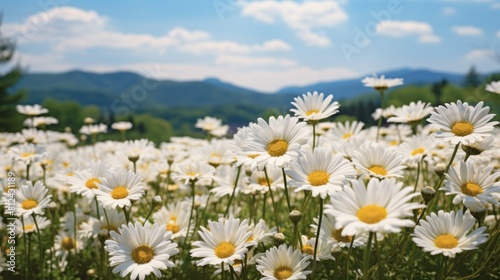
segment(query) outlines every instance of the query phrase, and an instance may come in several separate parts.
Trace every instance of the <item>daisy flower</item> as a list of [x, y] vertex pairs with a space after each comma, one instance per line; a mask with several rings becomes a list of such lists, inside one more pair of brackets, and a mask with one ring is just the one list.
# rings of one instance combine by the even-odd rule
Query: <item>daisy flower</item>
[[500, 176], [500, 172], [498, 172], [491, 174], [495, 166], [489, 165], [485, 167], [476, 168], [474, 161], [470, 160], [466, 162], [460, 161], [457, 168], [450, 168], [449, 172], [445, 174], [447, 179], [446, 185], [442, 188], [446, 191], [446, 195], [455, 195], [452, 203], [456, 204], [463, 202], [466, 207], [476, 206], [479, 202], [484, 205], [490, 203], [495, 205], [499, 203], [493, 196], [494, 193], [500, 192], [500, 186], [494, 186], [495, 182]]
[[203, 241], [196, 241], [191, 245], [198, 247], [191, 250], [191, 256], [197, 258], [202, 258], [198, 263], [199, 266], [210, 265], [217, 265], [223, 263], [227, 263], [231, 265], [237, 260], [242, 260], [247, 252], [249, 247], [257, 245], [255, 241], [246, 241], [252, 236], [252, 232], [248, 232], [248, 223], [246, 219], [240, 223], [240, 219], [235, 219], [231, 216], [227, 220], [220, 218], [218, 222], [208, 221], [208, 229], [204, 227], [201, 227], [201, 231], [198, 232]]
[[348, 178], [353, 178], [357, 174], [351, 163], [340, 154], [332, 155], [331, 149], [318, 147], [313, 151], [307, 150], [301, 153], [297, 160], [292, 163], [290, 168], [285, 171], [293, 180], [290, 181], [290, 185], [296, 186], [295, 192], [306, 190], [312, 191], [313, 198], [319, 196], [324, 200], [327, 195], [331, 195], [337, 191], [342, 190], [342, 186], [346, 183]]
[[60, 265], [64, 267], [66, 263], [66, 260], [69, 254], [75, 255], [76, 251], [80, 251], [83, 247], [83, 241], [77, 237], [75, 241], [73, 233], [62, 231], [61, 230], [57, 236], [56, 234], [54, 245], [55, 256], [60, 259], [59, 261]]
[[382, 117], [385, 119], [387, 119], [393, 116], [394, 116], [394, 112], [396, 109], [393, 104], [388, 107], [383, 109], [381, 108], [377, 108], [373, 114], [371, 115], [374, 120], [379, 120], [381, 116]]
[[110, 169], [110, 165], [100, 162], [95, 162], [91, 164], [91, 169], [80, 170], [73, 173], [72, 176], [66, 176], [66, 182], [70, 185], [69, 189], [70, 191], [86, 197], [89, 201], [93, 200], [95, 196], [95, 192], [98, 188], [98, 184], [100, 184]]
[[[335, 228], [336, 221], [334, 217], [329, 213], [328, 209], [330, 209], [332, 205], [328, 204], [324, 206], [327, 208], [323, 217], [320, 232], [320, 239], [326, 239], [330, 243], [335, 243], [342, 247], [347, 247], [351, 246], [353, 236], [346, 235], [342, 235], [343, 228]], [[367, 240], [367, 236], [366, 231], [355, 236], [353, 244], [353, 248], [365, 245]], [[311, 224], [312, 232], [317, 233], [317, 224], [320, 220], [317, 218], [313, 218], [315, 224]]]
[[34, 186], [31, 181], [27, 181], [25, 185], [21, 185], [21, 186], [16, 192], [16, 212], [20, 217], [21, 215], [25, 218], [33, 214], [44, 215], [43, 209], [48, 207], [51, 199], [52, 195], [47, 195], [48, 190], [41, 181], [37, 181]]
[[144, 226], [137, 222], [134, 224], [130, 223], [119, 228], [119, 233], [112, 231], [111, 234], [112, 239], [105, 241], [105, 248], [109, 253], [110, 257], [109, 260], [111, 266], [117, 266], [113, 269], [113, 273], [119, 273], [122, 278], [130, 274], [130, 279], [143, 279], [152, 273], [160, 279], [162, 274], [161, 270], [165, 270], [169, 267], [175, 267], [175, 264], [168, 259], [179, 253], [176, 243], [171, 242], [172, 232], [167, 232], [165, 228], [157, 224], [152, 225], [147, 221]]
[[273, 165], [279, 168], [286, 167], [291, 161], [297, 157], [301, 146], [307, 142], [310, 135], [310, 130], [306, 129], [307, 125], [305, 122], [299, 122], [298, 118], [287, 115], [285, 117], [281, 116], [277, 118], [271, 116], [268, 123], [259, 117], [257, 124], [250, 124], [251, 134], [248, 140], [245, 150], [251, 154], [256, 155], [255, 160], [252, 164], [252, 168], [256, 166], [260, 169], [267, 165]]
[[400, 108], [396, 108], [393, 112], [393, 116], [386, 121], [390, 122], [401, 123], [413, 124], [417, 123], [425, 117], [430, 114], [433, 108], [429, 103], [425, 103], [419, 100], [418, 103], [412, 102], [408, 105], [404, 105]]
[[16, 220], [17, 233], [18, 232], [21, 237], [23, 233], [27, 233], [25, 234], [31, 233], [37, 231], [36, 227], [37, 223], [38, 225], [39, 230], [42, 230], [48, 227], [51, 223], [51, 221], [46, 218], [45, 217], [36, 215], [35, 218], [36, 219], [36, 223], [32, 216], [24, 217], [22, 221], [19, 219]]
[[265, 221], [261, 219], [260, 219], [257, 224], [251, 224], [248, 230], [253, 233], [252, 234], [249, 238], [249, 240], [254, 241], [258, 243], [261, 243], [269, 241], [273, 238], [272, 237], [277, 231], [276, 227], [269, 229]]
[[45, 146], [28, 143], [12, 146], [8, 151], [8, 155], [13, 159], [17, 161], [20, 161], [27, 165], [39, 161], [46, 155]]
[[222, 120], [221, 120], [217, 118], [207, 116], [203, 119], [198, 119], [196, 124], [195, 125], [196, 128], [199, 128], [216, 137], [221, 137], [225, 135], [229, 129], [229, 125], [222, 125]]
[[187, 230], [189, 222], [189, 216], [190, 204], [183, 202], [178, 202], [174, 204], [168, 204], [167, 207], [162, 206], [160, 210], [153, 214], [153, 219], [156, 224], [162, 225], [169, 231], [173, 233], [172, 238], [173, 239], [187, 235]]
[[373, 77], [367, 77], [365, 78], [361, 81], [365, 87], [369, 87], [373, 88], [378, 91], [383, 91], [391, 87], [398, 86], [403, 84], [403, 79], [401, 78], [388, 78], [386, 79], [384, 75], [381, 75], [379, 79], [374, 73]]
[[500, 81], [492, 81], [490, 84], [486, 85], [486, 90], [493, 93], [500, 94]]
[[328, 131], [328, 135], [330, 135], [336, 140], [350, 140], [353, 138], [352, 137], [360, 135], [361, 132], [364, 125], [364, 123], [363, 122], [353, 121], [351, 122], [347, 121], [344, 123], [336, 123], [334, 127], [333, 127]]
[[429, 136], [423, 135], [415, 135], [397, 147], [397, 152], [404, 157], [406, 162], [410, 164], [414, 164], [420, 162], [423, 158], [432, 153], [433, 150], [436, 145], [435, 139], [433, 135]]
[[454, 145], [460, 143], [466, 145], [470, 145], [476, 142], [481, 141], [492, 134], [494, 127], [498, 123], [497, 121], [489, 122], [496, 114], [488, 114], [490, 107], [483, 107], [484, 102], [479, 102], [475, 107], [471, 106], [466, 102], [462, 103], [460, 100], [455, 103], [446, 103], [445, 106], [440, 106], [435, 109], [428, 120], [429, 123], [433, 124], [434, 128], [438, 130], [436, 137], [441, 138], [452, 143]]
[[[334, 243], [327, 241], [329, 240], [325, 237], [319, 239], [319, 244], [318, 242], [316, 257], [316, 261], [326, 260], [330, 259], [331, 260], [335, 260], [331, 253]], [[306, 235], [302, 235], [301, 238], [302, 246], [301, 251], [305, 257], [313, 259], [314, 257], [314, 249], [316, 245], [316, 238], [310, 238]]]
[[129, 130], [133, 127], [132, 123], [123, 121], [119, 121], [121, 122], [116, 122], [111, 125], [111, 128], [120, 131], [124, 131]]
[[442, 254], [453, 259], [455, 255], [467, 250], [474, 250], [481, 244], [487, 241], [488, 235], [485, 231], [487, 227], [481, 227], [466, 235], [474, 225], [476, 220], [469, 212], [464, 213], [460, 210], [456, 213], [453, 211], [446, 213], [441, 209], [437, 215], [433, 213], [420, 223], [415, 229], [414, 233], [412, 234], [414, 243], [425, 251], [429, 252], [433, 255]]
[[215, 172], [215, 168], [207, 163], [198, 161], [192, 161], [188, 160], [175, 166], [174, 170], [176, 173], [173, 177], [174, 180], [180, 180], [187, 184], [191, 182], [195, 182], [202, 179], [213, 179]]
[[343, 227], [342, 236], [351, 236], [366, 231], [382, 233], [396, 233], [401, 231], [401, 227], [411, 227], [415, 224], [412, 220], [404, 218], [413, 217], [413, 210], [426, 206], [410, 202], [412, 198], [419, 195], [418, 193], [413, 193], [413, 187], [402, 188], [403, 183], [397, 183], [395, 179], [380, 180], [372, 178], [366, 188], [362, 180], [351, 180], [353, 187], [348, 186], [344, 186], [344, 190], [335, 194], [331, 199], [331, 207], [326, 212], [334, 216], [336, 220], [335, 228], [339, 229]]
[[[100, 211], [101, 215], [99, 219], [92, 217], [85, 221], [80, 224], [79, 227], [78, 233], [82, 236], [86, 238], [95, 238], [99, 236], [106, 237], [108, 236], [110, 231], [114, 231], [118, 232], [118, 228], [122, 225], [126, 224], [126, 219], [124, 213], [113, 209], [109, 209], [105, 210], [100, 207]], [[104, 210], [106, 212], [104, 215]]]
[[131, 201], [140, 199], [144, 193], [144, 186], [141, 181], [141, 177], [132, 172], [123, 169], [119, 169], [103, 179], [101, 183], [97, 183], [98, 187], [95, 191], [97, 198], [102, 204], [102, 206], [108, 209], [115, 209], [117, 206], [121, 208], [127, 206], [131, 206]]
[[287, 247], [284, 243], [278, 247], [273, 247], [266, 251], [264, 255], [256, 260], [257, 264], [256, 268], [263, 276], [262, 280], [281, 280], [286, 279], [291, 280], [306, 279], [308, 274], [309, 274], [313, 271], [306, 270], [309, 264], [308, 258], [304, 258], [299, 250], [293, 250], [293, 247]]
[[320, 120], [325, 119], [335, 114], [339, 111], [340, 104], [336, 101], [332, 103], [333, 95], [328, 95], [325, 99], [323, 93], [319, 93], [315, 91], [311, 94], [309, 91], [307, 94], [303, 94], [302, 97], [295, 97], [294, 100], [296, 102], [290, 102], [295, 108], [290, 110], [297, 117], [310, 121], [316, 122]]
[[107, 125], [100, 123], [102, 124], [90, 125], [85, 125], [80, 128], [79, 133], [82, 134], [91, 135], [95, 135], [99, 133], [106, 133], [107, 131]]
[[[248, 187], [246, 188], [247, 192], [254, 194], [258, 192], [261, 193], [268, 193], [269, 189], [268, 183], [264, 171], [255, 170], [248, 178]], [[269, 165], [266, 169], [269, 181], [269, 185], [274, 192], [277, 188], [284, 189], [284, 182], [281, 169]]]
[[48, 111], [48, 109], [44, 108], [40, 105], [39, 104], [36, 104], [32, 105], [16, 105], [16, 110], [20, 113], [31, 117], [36, 116], [47, 113]]
[[405, 167], [403, 164], [403, 157], [401, 156], [393, 150], [384, 147], [375, 143], [372, 143], [367, 145], [362, 146], [359, 150], [355, 152], [352, 159], [355, 166], [361, 170], [364, 174], [381, 179], [396, 177], [403, 177], [403, 170]]

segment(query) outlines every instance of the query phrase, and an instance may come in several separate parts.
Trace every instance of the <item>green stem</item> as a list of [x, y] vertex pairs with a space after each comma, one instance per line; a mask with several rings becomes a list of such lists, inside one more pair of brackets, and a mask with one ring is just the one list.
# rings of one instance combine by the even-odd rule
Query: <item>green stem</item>
[[319, 241], [319, 239], [321, 228], [323, 213], [323, 200], [320, 196], [319, 198], [320, 204], [320, 209], [318, 225], [316, 234], [316, 238], [315, 243], [313, 255], [313, 264], [312, 279], [317, 279], [315, 278], [316, 270], [316, 266], [317, 252]]
[[143, 227], [144, 225], [148, 220], [148, 219], [154, 210], [155, 206], [154, 202], [152, 202], [150, 211], [148, 213], [143, 223]]
[[236, 179], [234, 183], [234, 187], [231, 195], [227, 206], [224, 215], [224, 217], [226, 217], [229, 211], [230, 206], [235, 195], [235, 194], [239, 179], [242, 167], [242, 165], [241, 164], [238, 168]]
[[34, 220], [35, 225], [37, 230], [38, 239], [39, 247], [40, 267], [41, 267], [40, 274], [41, 278], [44, 279], [44, 273], [43, 275], [44, 265], [43, 249], [42, 245], [40, 229], [39, 228], [38, 223], [37, 223], [35, 214], [33, 212], [32, 216]]
[[124, 207], [122, 209], [124, 213], [127, 225], [129, 222], [129, 212], [127, 212], [125, 204]]
[[420, 173], [421, 165], [421, 161], [419, 161], [417, 167], [417, 173], [416, 180], [413, 192], [416, 192], [418, 184]]
[[460, 143], [457, 143], [454, 150], [449, 162], [446, 167], [445, 170], [445, 171], [438, 182], [434, 188], [437, 191], [444, 181], [445, 177], [446, 177], [444, 173], [448, 173], [450, 167], [457, 153]]
[[349, 266], [350, 262], [351, 251], [352, 251], [354, 241], [356, 236], [354, 236], [356, 235], [352, 236], [351, 242], [349, 246], [347, 257], [346, 259], [345, 274], [346, 279], [348, 279]]
[[380, 133], [380, 129], [382, 124], [384, 111], [384, 91], [382, 90], [380, 90], [381, 100], [381, 115], [378, 121], [377, 129], [376, 142], [378, 142]]
[[369, 235], [369, 236], [366, 249], [364, 253], [364, 258], [362, 270], [363, 272], [363, 279], [365, 280], [370, 278], [368, 278], [369, 270], [370, 256], [371, 248], [371, 244], [375, 234], [374, 232], [370, 232]]
[[314, 150], [316, 146], [316, 122], [314, 122], [312, 123], [313, 129], [313, 138], [312, 149], [314, 152]]
[[286, 199], [289, 213], [293, 210], [292, 209], [288, 192], [287, 181], [285, 170], [286, 169], [282, 168], [282, 173], [284, 182], [285, 194]]
[[279, 233], [279, 219], [278, 215], [277, 206], [274, 200], [274, 198], [268, 175], [266, 166], [264, 169], [264, 171], [271, 198], [273, 206], [274, 213], [276, 225], [278, 231]]
[[30, 179], [30, 171], [31, 163], [27, 164], [26, 176], [26, 180], [29, 181]]
[[182, 248], [183, 250], [181, 251], [184, 251], [187, 244], [190, 230], [191, 226], [191, 223], [193, 215], [195, 203], [195, 180], [191, 180], [190, 183], [191, 183], [192, 197], [190, 214], [188, 224], [185, 241]]

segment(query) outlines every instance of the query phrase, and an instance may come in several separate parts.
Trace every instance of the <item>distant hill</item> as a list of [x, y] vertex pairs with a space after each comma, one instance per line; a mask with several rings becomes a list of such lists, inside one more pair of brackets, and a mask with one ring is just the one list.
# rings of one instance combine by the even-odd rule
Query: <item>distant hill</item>
[[[364, 87], [361, 81], [363, 77], [372, 76], [372, 73], [355, 79], [344, 80], [329, 82], [323, 82], [302, 86], [292, 86], [283, 88], [278, 91], [279, 94], [302, 94], [311, 91], [323, 92], [326, 94], [334, 94], [336, 99], [349, 99], [355, 96], [366, 93], [373, 92], [371, 89]], [[383, 75], [387, 78], [404, 78], [404, 85], [421, 85], [434, 83], [443, 79], [447, 79], [449, 83], [456, 84], [461, 84], [464, 78], [464, 74], [455, 74], [451, 73], [434, 71], [423, 69], [416, 69], [405, 68], [401, 69], [376, 73], [378, 76]]]
[[104, 107], [131, 99], [138, 108], [155, 105], [162, 105], [170, 107], [188, 107], [211, 106], [223, 104], [228, 105], [240, 105], [266, 107], [280, 107], [290, 102], [291, 96], [283, 96], [261, 93], [257, 91], [236, 86], [213, 78], [202, 81], [191, 81], [183, 82], [168, 80], [154, 80], [129, 72], [119, 72], [102, 74], [80, 71], [71, 71], [57, 74], [35, 73], [24, 76], [16, 87], [25, 89], [29, 92], [23, 103], [41, 103], [47, 98], [53, 98], [60, 101], [71, 100], [87, 105], [93, 104]]

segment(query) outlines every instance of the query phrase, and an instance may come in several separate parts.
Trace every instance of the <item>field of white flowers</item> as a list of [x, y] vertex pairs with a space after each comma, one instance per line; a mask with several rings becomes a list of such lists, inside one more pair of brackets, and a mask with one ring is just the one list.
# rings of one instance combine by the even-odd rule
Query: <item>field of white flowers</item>
[[[343, 110], [333, 96], [315, 92], [305, 94], [292, 100], [289, 115], [259, 119], [227, 138], [228, 127], [216, 118], [206, 117], [193, 124], [206, 132], [207, 138], [172, 137], [170, 141], [156, 146], [147, 139], [126, 141], [126, 133], [131, 127], [130, 122], [115, 123], [111, 128], [122, 132], [123, 141], [99, 141], [108, 127], [88, 121], [77, 134], [50, 131], [47, 126], [58, 121], [41, 105], [18, 106], [18, 112], [26, 116], [25, 129], [17, 133], [0, 133], [2, 201], [0, 272], [2, 279], [242, 279], [498, 279], [500, 274], [500, 141], [495, 116], [484, 103], [470, 104], [460, 101], [435, 107], [421, 101], [397, 108], [381, 108], [372, 114], [380, 125], [366, 128], [362, 122], [333, 123], [324, 120]], [[386, 89], [402, 84], [402, 79], [364, 78], [363, 83], [381, 94], [382, 102]], [[494, 82], [486, 89], [493, 94], [500, 94], [500, 82]]]

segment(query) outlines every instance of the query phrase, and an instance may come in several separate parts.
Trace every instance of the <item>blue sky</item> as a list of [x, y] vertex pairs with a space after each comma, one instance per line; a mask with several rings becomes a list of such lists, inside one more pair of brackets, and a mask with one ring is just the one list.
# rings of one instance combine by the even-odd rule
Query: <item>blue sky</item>
[[316, 82], [358, 77], [404, 67], [421, 68], [464, 73], [474, 64], [480, 72], [498, 71], [500, 67], [500, 60], [495, 59], [495, 53], [500, 53], [500, 0], [475, 0], [412, 1], [402, 0], [379, 1], [315, 0], [303, 1], [253, 0], [113, 1], [90, 1], [68, 0], [32, 1], [4, 1], [0, 6], [3, 15], [2, 34], [16, 38], [18, 45], [16, 60], [33, 72], [60, 72], [75, 69], [102, 72], [127, 70], [162, 79], [185, 80], [199, 80], [209, 77], [215, 77], [243, 86], [269, 92], [291, 85], [304, 85]]

